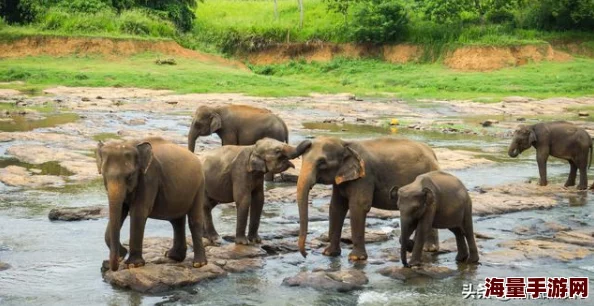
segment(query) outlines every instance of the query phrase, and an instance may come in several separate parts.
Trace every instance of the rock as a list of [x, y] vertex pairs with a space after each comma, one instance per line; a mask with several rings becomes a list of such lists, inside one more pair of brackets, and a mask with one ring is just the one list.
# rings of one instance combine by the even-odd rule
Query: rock
[[584, 247], [561, 242], [537, 239], [529, 239], [525, 240], [516, 240], [506, 241], [498, 244], [498, 246], [521, 252], [524, 257], [531, 260], [535, 259], [548, 258], [554, 259], [566, 262], [586, 257], [593, 252], [589, 249]]
[[293, 286], [308, 287], [323, 290], [328, 290], [342, 292], [347, 292], [355, 290], [362, 289], [364, 284], [368, 284], [368, 279], [365, 274], [365, 273], [359, 270], [351, 269], [350, 270], [331, 272], [322, 271], [314, 272], [301, 272], [295, 276], [286, 278], [283, 280], [282, 284], [286, 286]]
[[[394, 231], [387, 232], [382, 230], [378, 230], [366, 228], [365, 231], [365, 242], [368, 243], [383, 242], [388, 240], [394, 236]], [[341, 242], [349, 244], [352, 244], [352, 235], [351, 228], [350, 227], [343, 229], [341, 236]], [[328, 233], [324, 233], [317, 238], [323, 242], [329, 242]]]
[[387, 210], [379, 209], [372, 207], [367, 215], [367, 218], [375, 218], [384, 220], [395, 219], [400, 217], [400, 211], [392, 210]]
[[566, 243], [587, 247], [594, 248], [594, 233], [590, 230], [581, 230], [579, 231], [561, 231], [555, 234], [553, 238], [557, 241], [560, 241]]
[[64, 186], [65, 182], [62, 178], [58, 176], [48, 175], [35, 175], [24, 167], [11, 165], [4, 168], [0, 169], [0, 182], [1, 182], [9, 186], [17, 187], [32, 188], [49, 187], [47, 186], [55, 187], [59, 187]]
[[526, 121], [526, 118], [522, 117], [520, 117], [516, 119], [517, 121], [522, 122]]
[[266, 251], [259, 247], [251, 245], [237, 245], [233, 243], [218, 247], [219, 246], [206, 246], [206, 252], [207, 258], [230, 259], [235, 259], [248, 258], [259, 257], [267, 255]]
[[452, 150], [445, 148], [435, 148], [434, 151], [436, 155], [442, 170], [459, 170], [480, 165], [486, 165], [493, 164], [496, 162], [480, 157], [475, 157], [478, 153], [469, 151], [461, 150]]
[[191, 260], [187, 260], [182, 263], [170, 264], [157, 264], [147, 263], [144, 267], [129, 269], [121, 269], [117, 271], [108, 271], [104, 273], [104, 279], [112, 285], [141, 292], [152, 293], [156, 293], [170, 290], [177, 287], [185, 286], [195, 284], [205, 280], [225, 276], [226, 272], [220, 267], [214, 264], [210, 263], [200, 268], [192, 268]]
[[398, 267], [392, 266], [394, 267], [387, 267], [377, 270], [377, 272], [384, 276], [400, 280], [405, 281], [417, 278], [421, 278], [442, 279], [453, 276], [458, 274], [458, 271], [450, 269], [446, 267], [432, 266], [417, 266], [410, 268]]
[[0, 271], [3, 271], [8, 269], [12, 267], [8, 264], [3, 262], [0, 262]]
[[550, 234], [551, 233], [561, 231], [566, 231], [572, 229], [562, 225], [555, 222], [546, 222], [541, 219], [534, 219], [531, 225], [527, 226], [523, 225], [516, 227], [512, 230], [515, 234], [522, 235]]
[[90, 207], [65, 207], [55, 208], [51, 209], [48, 215], [49, 219], [53, 221], [69, 221], [92, 220], [108, 217], [109, 211], [108, 207], [104, 206], [92, 206]]
[[235, 273], [255, 270], [260, 269], [264, 266], [264, 260], [261, 258], [246, 258], [238, 260], [216, 260], [215, 263], [218, 267], [219, 266], [228, 272]]
[[81, 100], [81, 101], [86, 102], [90, 101], [90, 98], [86, 97], [82, 97]]
[[146, 119], [142, 118], [138, 118], [136, 119], [132, 119], [127, 122], [128, 125], [133, 126], [143, 125], [146, 124]]
[[261, 246], [261, 248], [265, 250], [269, 255], [275, 255], [289, 253], [298, 252], [297, 241], [293, 241], [281, 240], [280, 241], [268, 242], [264, 242]]
[[578, 111], [578, 116], [581, 117], [588, 117], [589, 115], [589, 113], [584, 111], [580, 111], [579, 113]]
[[166, 101], [165, 103], [169, 104], [170, 105], [175, 105], [179, 103], [176, 101]]
[[499, 123], [499, 121], [497, 120], [491, 119], [489, 119], [485, 121], [480, 124], [484, 127], [489, 127], [493, 125], [494, 124]]
[[531, 101], [534, 101], [534, 99], [526, 97], [516, 96], [509, 96], [511, 97], [507, 97], [503, 98], [503, 102], [512, 103], [527, 103]]

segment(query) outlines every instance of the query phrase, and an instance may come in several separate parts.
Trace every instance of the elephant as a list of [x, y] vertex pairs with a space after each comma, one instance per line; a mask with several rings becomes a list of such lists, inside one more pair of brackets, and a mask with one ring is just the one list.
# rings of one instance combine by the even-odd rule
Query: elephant
[[[288, 143], [288, 128], [282, 119], [267, 109], [258, 108], [245, 105], [229, 105], [216, 107], [204, 105], [197, 108], [194, 114], [188, 137], [188, 149], [194, 153], [196, 141], [199, 136], [206, 136], [216, 133], [221, 138], [223, 146], [228, 145], [251, 145], [255, 144], [257, 140], [267, 137], [275, 139], [282, 142]], [[266, 181], [273, 181], [273, 174], [267, 174]]]
[[[212, 241], [217, 241], [218, 237], [212, 218], [212, 210], [217, 204], [235, 202], [237, 207], [237, 218], [235, 244], [261, 243], [258, 233], [259, 224], [264, 202], [264, 174], [269, 173], [280, 173], [294, 166], [289, 160], [301, 155], [296, 148], [287, 144], [271, 138], [264, 138], [257, 141], [253, 146], [240, 146], [228, 145], [201, 154], [206, 181], [206, 195], [207, 199], [204, 207], [205, 225], [204, 237]], [[247, 239], [245, 235], [248, 213], [250, 218], [249, 231]]]
[[[401, 232], [401, 262], [406, 267], [420, 265], [422, 246], [431, 229], [448, 229], [455, 234], [458, 253], [455, 261], [462, 262], [477, 263], [479, 259], [478, 252], [474, 236], [472, 214], [472, 202], [465, 186], [459, 179], [448, 173], [441, 171], [433, 171], [420, 175], [411, 183], [399, 188], [394, 186], [390, 196], [394, 197], [397, 189], [397, 205], [400, 210]], [[411, 262], [407, 264], [407, 251], [412, 251]], [[415, 230], [415, 241], [410, 240], [411, 233]]]
[[[578, 168], [580, 173], [580, 179], [577, 190], [585, 190], [588, 184], [587, 179], [587, 170], [590, 166], [592, 157], [592, 140], [589, 134], [583, 129], [571, 123], [563, 121], [556, 121], [554, 122], [545, 122], [532, 125], [520, 125], [516, 130], [508, 151], [508, 155], [513, 158], [517, 157], [519, 154], [532, 146], [536, 149], [537, 161], [540, 177], [539, 186], [547, 186], [547, 174], [546, 165], [549, 155], [566, 160], [570, 163], [570, 173], [565, 183], [565, 187], [574, 186]], [[594, 183], [591, 187], [594, 188]]]
[[[306, 139], [297, 146], [297, 152], [304, 152], [302, 156], [302, 165], [297, 184], [297, 198], [300, 222], [298, 245], [301, 254], [306, 258], [305, 244], [308, 227], [308, 203], [309, 191], [316, 183], [332, 185], [332, 192], [329, 215], [329, 232], [330, 244], [322, 253], [327, 256], [340, 256], [340, 240], [343, 224], [347, 213], [350, 209], [350, 219], [352, 234], [353, 247], [348, 259], [354, 261], [367, 259], [364, 236], [365, 232], [366, 216], [371, 207], [389, 210], [398, 210], [396, 203], [390, 200], [390, 190], [392, 186], [403, 186], [413, 181], [418, 175], [439, 169], [437, 159], [432, 149], [424, 144], [405, 139], [384, 137], [375, 139], [356, 141], [346, 141], [333, 137], [320, 136], [312, 141]], [[432, 241], [425, 246], [432, 251], [436, 251], [438, 247], [437, 237], [432, 237]]]
[[204, 266], [207, 262], [201, 236], [203, 231], [202, 216], [205, 199], [205, 181], [202, 167], [199, 158], [184, 148], [160, 138], [155, 137], [136, 141], [116, 141], [105, 143], [99, 141], [96, 151], [97, 171], [102, 175], [109, 201], [109, 219], [105, 235], [105, 241], [110, 251], [109, 266], [112, 271], [118, 270], [120, 260], [126, 256], [127, 250], [120, 244], [120, 230], [128, 214], [130, 215], [130, 252], [124, 266], [128, 268], [140, 267], [145, 264], [142, 254], [144, 230], [147, 218], [170, 221], [173, 227], [174, 239], [172, 248], [166, 252], [165, 256], [176, 261], [184, 261], [187, 249], [185, 236], [186, 216], [188, 220], [193, 242], [194, 253], [193, 266], [197, 268]]

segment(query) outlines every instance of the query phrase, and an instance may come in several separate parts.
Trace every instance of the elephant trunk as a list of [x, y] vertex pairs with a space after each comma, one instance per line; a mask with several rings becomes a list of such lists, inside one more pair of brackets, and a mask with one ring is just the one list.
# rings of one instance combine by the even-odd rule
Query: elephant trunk
[[408, 267], [409, 266], [407, 260], [407, 251], [409, 248], [409, 239], [412, 233], [409, 230], [410, 225], [409, 225], [401, 219], [401, 235], [400, 239], [401, 249], [400, 247], [401, 253], [401, 261], [404, 267]]
[[188, 135], [188, 149], [193, 153], [195, 149], [195, 147], [196, 141], [199, 135], [199, 133], [197, 129], [195, 128], [194, 123], [193, 121]]
[[109, 204], [109, 221], [110, 229], [109, 227], [110, 246], [109, 244], [110, 252], [109, 263], [111, 271], [117, 271], [119, 266], [120, 234], [120, 228], [122, 216], [123, 203], [125, 199], [126, 191], [125, 182], [117, 180], [109, 180], [107, 183], [107, 189]]
[[518, 146], [517, 145], [515, 141], [510, 145], [508, 152], [508, 155], [513, 158], [517, 157], [519, 154]]
[[303, 257], [306, 257], [307, 253], [305, 251], [305, 245], [308, 229], [308, 201], [310, 189], [312, 188], [316, 180], [316, 173], [312, 163], [308, 162], [304, 162], [302, 165], [297, 184], [297, 200], [298, 204], [300, 225], [298, 245], [299, 250]]

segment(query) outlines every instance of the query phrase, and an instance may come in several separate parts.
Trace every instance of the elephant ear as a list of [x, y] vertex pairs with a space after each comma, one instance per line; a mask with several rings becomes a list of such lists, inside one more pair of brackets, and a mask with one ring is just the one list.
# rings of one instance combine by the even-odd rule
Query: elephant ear
[[219, 114], [215, 113], [212, 114], [210, 125], [210, 131], [211, 133], [215, 133], [217, 130], [221, 129], [222, 125], [222, 120]]
[[102, 174], [102, 166], [103, 162], [101, 152], [101, 150], [104, 145], [105, 144], [101, 141], [99, 141], [97, 146], [95, 154], [96, 156], [96, 160], [98, 172], [100, 174]]
[[148, 142], [143, 142], [137, 145], [137, 149], [139, 153], [139, 157], [138, 161], [140, 169], [143, 171], [143, 174], [146, 174], [153, 160], [152, 145]]
[[390, 199], [394, 199], [398, 198], [398, 192], [400, 188], [400, 186], [396, 185], [392, 187], [389, 192], [389, 197]]
[[430, 205], [434, 203], [436, 199], [441, 192], [440, 188], [438, 186], [433, 178], [429, 176], [425, 176], [422, 180], [421, 183], [423, 190], [426, 205]]
[[266, 167], [265, 160], [258, 155], [253, 152], [251, 152], [248, 161], [247, 170], [248, 172], [252, 172], [256, 171], [266, 173], [267, 171]]
[[364, 161], [357, 152], [347, 145], [346, 144], [345, 156], [335, 178], [335, 184], [339, 185], [344, 182], [358, 179], [359, 178], [365, 177], [365, 165]]
[[529, 144], [531, 145], [537, 142], [537, 139], [536, 134], [533, 128], [531, 130], [530, 128], [529, 137]]

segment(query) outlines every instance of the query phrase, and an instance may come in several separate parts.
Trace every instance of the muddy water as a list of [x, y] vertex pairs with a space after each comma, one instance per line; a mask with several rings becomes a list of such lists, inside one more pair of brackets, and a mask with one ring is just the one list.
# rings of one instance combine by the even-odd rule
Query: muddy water
[[[297, 253], [267, 257], [265, 267], [257, 271], [230, 275], [224, 278], [156, 295], [145, 295], [129, 291], [116, 289], [102, 280], [99, 269], [101, 263], [107, 256], [107, 249], [102, 239], [107, 219], [78, 222], [50, 222], [47, 218], [48, 209], [59, 206], [105, 205], [106, 199], [100, 180], [81, 186], [70, 186], [66, 188], [21, 191], [3, 185], [0, 195], [0, 260], [11, 265], [11, 269], [0, 272], [0, 305], [152, 305], [159, 302], [183, 304], [214, 305], [398, 305], [402, 304], [433, 305], [486, 304], [490, 301], [462, 300], [462, 288], [465, 283], [476, 283], [488, 276], [586, 276], [594, 279], [594, 259], [590, 258], [566, 263], [544, 260], [518, 263], [486, 264], [473, 268], [454, 264], [455, 253], [440, 255], [434, 260], [437, 264], [462, 271], [461, 275], [444, 280], [400, 282], [380, 275], [375, 271], [384, 266], [399, 266], [400, 262], [386, 262], [385, 251], [395, 252], [398, 245], [396, 237], [384, 243], [367, 244], [370, 261], [366, 264], [353, 265], [347, 261], [348, 248], [343, 248], [343, 256], [329, 259], [314, 251], [305, 260]], [[533, 152], [522, 155], [520, 159], [512, 160], [503, 157], [508, 141], [474, 136], [397, 131], [396, 134], [427, 142], [436, 147], [460, 148], [485, 153], [486, 157], [500, 161], [495, 166], [470, 168], [453, 172], [461, 178], [468, 188], [481, 185], [493, 185], [537, 179], [537, 173]], [[561, 200], [562, 204], [551, 210], [522, 212], [497, 216], [475, 218], [475, 230], [496, 239], [478, 241], [481, 252], [496, 251], [498, 242], [521, 237], [511, 231], [514, 227], [548, 221], [552, 221], [575, 228], [594, 227], [594, 197], [588, 194], [580, 198]], [[337, 269], [351, 267], [364, 270], [370, 280], [365, 289], [349, 293], [326, 292], [309, 289], [284, 287], [280, 285], [283, 279], [314, 268]], [[266, 203], [260, 233], [264, 234], [297, 227], [296, 223], [286, 222], [298, 216], [295, 204]], [[293, 143], [310, 135], [330, 134], [353, 138], [360, 138], [394, 133], [389, 127], [377, 129], [349, 127], [345, 131], [319, 126], [309, 126], [320, 129], [305, 131], [291, 138]], [[180, 117], [175, 115], [156, 116], [131, 112], [119, 115], [128, 119], [153, 116], [145, 125], [130, 128], [134, 130], [152, 129], [173, 131], [182, 135], [188, 127], [180, 125]], [[235, 208], [230, 205], [219, 205], [214, 211], [215, 223], [220, 234], [233, 234], [235, 225]], [[173, 231], [167, 222], [148, 220], [145, 236], [171, 236]], [[568, 166], [559, 162], [552, 162], [548, 169], [552, 184], [564, 181]], [[369, 228], [398, 230], [398, 220], [368, 219]], [[310, 240], [327, 231], [328, 221], [310, 222]], [[101, 131], [112, 136], [118, 131], [115, 121], [112, 127]], [[312, 212], [329, 201], [314, 201]], [[440, 231], [441, 240], [453, 237], [448, 231]], [[127, 240], [129, 232], [123, 229], [122, 240]], [[266, 188], [273, 189], [281, 186], [269, 183]], [[579, 304], [581, 301], [564, 301], [564, 304]], [[90, 117], [96, 116], [108, 118], [100, 114], [85, 114]], [[0, 152], [4, 152], [6, 144], [0, 144]], [[551, 301], [544, 301], [545, 304], [556, 305]], [[524, 304], [512, 301], [507, 304]]]
[[10, 118], [13, 120], [3, 121], [0, 122], [0, 131], [10, 132], [21, 131], [29, 131], [40, 128], [44, 128], [53, 127], [58, 125], [72, 122], [76, 121], [80, 117], [76, 114], [70, 113], [59, 113], [57, 114], [53, 114], [47, 115], [37, 120], [29, 120], [27, 116], [21, 115], [15, 115]]

